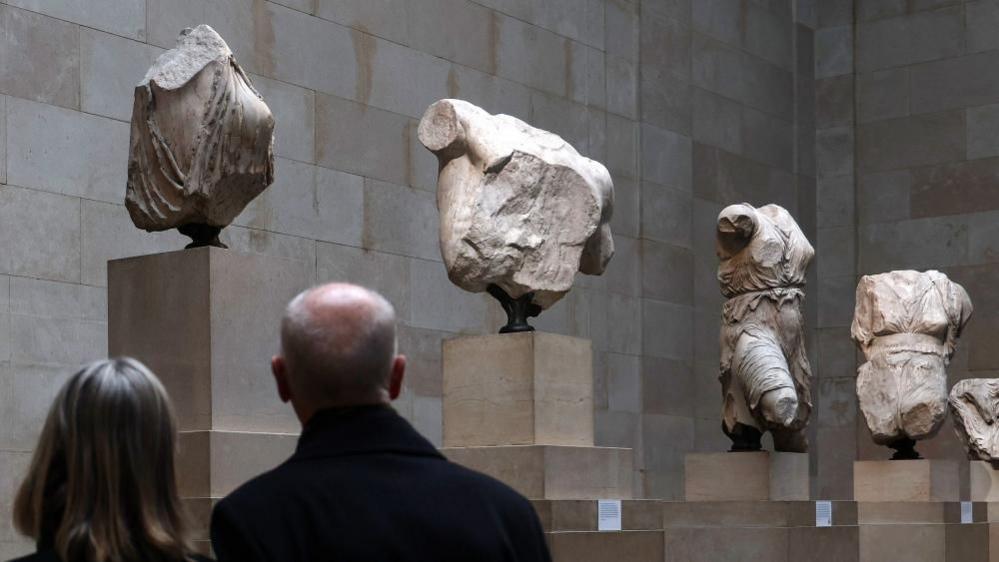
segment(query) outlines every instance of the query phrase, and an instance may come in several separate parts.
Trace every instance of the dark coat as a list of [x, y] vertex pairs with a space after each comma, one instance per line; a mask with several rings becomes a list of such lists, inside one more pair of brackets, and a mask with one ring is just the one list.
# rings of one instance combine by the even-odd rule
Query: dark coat
[[540, 522], [530, 502], [499, 481], [449, 462], [397, 412], [387, 406], [367, 406], [350, 409], [319, 412], [306, 426], [293, 456], [279, 467], [250, 481], [216, 505], [212, 519], [212, 542], [219, 562], [389, 562], [393, 561], [462, 562], [549, 562], [550, 557]]

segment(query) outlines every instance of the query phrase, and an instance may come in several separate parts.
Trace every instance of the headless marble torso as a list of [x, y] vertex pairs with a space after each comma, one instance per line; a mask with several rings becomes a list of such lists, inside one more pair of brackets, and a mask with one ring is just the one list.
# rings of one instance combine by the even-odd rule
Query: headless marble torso
[[852, 336], [864, 353], [867, 360], [858, 371], [857, 390], [860, 405], [875, 442], [889, 445], [932, 437], [939, 429], [947, 412], [946, 367], [955, 350], [957, 340], [972, 311], [971, 302], [963, 288], [939, 272], [895, 271], [863, 277], [857, 287], [855, 315], [851, 329]]
[[759, 434], [768, 429], [773, 433], [776, 450], [802, 452], [808, 450], [804, 430], [811, 410], [810, 389], [810, 370], [802, 338], [804, 323], [801, 311], [806, 270], [815, 252], [789, 213], [779, 206], [770, 205], [757, 209], [747, 204], [729, 206], [718, 216], [718, 252], [720, 260], [718, 277], [722, 292], [728, 299], [723, 307], [721, 333], [721, 380], [723, 393], [723, 431], [733, 439], [735, 450], [759, 448]]

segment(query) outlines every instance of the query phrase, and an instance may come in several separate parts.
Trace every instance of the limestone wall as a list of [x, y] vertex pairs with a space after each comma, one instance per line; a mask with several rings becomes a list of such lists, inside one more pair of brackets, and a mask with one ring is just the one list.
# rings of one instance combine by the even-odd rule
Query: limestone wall
[[[823, 3], [816, 40], [818, 156], [818, 265], [820, 304], [818, 319], [820, 411], [819, 482], [825, 497], [846, 498], [852, 489], [850, 445], [860, 458], [886, 458], [886, 450], [874, 446], [854, 400], [855, 356], [848, 339], [857, 276], [897, 269], [939, 269], [968, 290], [976, 309], [950, 370], [950, 385], [966, 377], [997, 377], [999, 365], [995, 334], [999, 326], [999, 183], [999, 137], [996, 132], [999, 96], [999, 57], [995, 26], [999, 19], [999, 3], [992, 1], [926, 1], [840, 0]], [[937, 437], [916, 447], [927, 457], [964, 458], [949, 420]]]
[[[592, 338], [595, 352], [597, 444], [635, 447], [636, 495], [677, 499], [682, 492], [682, 457], [690, 450], [715, 451], [729, 446], [719, 427], [717, 321], [721, 300], [714, 275], [713, 231], [716, 213], [729, 202], [781, 203], [795, 214], [811, 238], [816, 231], [813, 137], [813, 35], [828, 0], [155, 0], [1, 0], [0, 5], [0, 408], [0, 559], [30, 548], [9, 526], [9, 497], [27, 461], [46, 409], [59, 384], [81, 363], [106, 355], [106, 260], [179, 248], [186, 240], [174, 233], [149, 235], [133, 228], [123, 207], [132, 87], [183, 27], [208, 22], [225, 37], [277, 116], [277, 182], [222, 235], [233, 250], [288, 256], [314, 264], [317, 281], [345, 279], [374, 286], [395, 302], [403, 322], [401, 347], [412, 359], [402, 411], [435, 443], [441, 439], [440, 339], [456, 334], [493, 332], [502, 322], [502, 311], [489, 297], [464, 293], [447, 282], [436, 245], [435, 158], [416, 140], [416, 124], [426, 105], [445, 96], [462, 97], [492, 112], [506, 112], [563, 135], [584, 154], [606, 163], [615, 180], [617, 199], [613, 225], [618, 252], [604, 278], [580, 278], [574, 291], [536, 324], [542, 329]], [[967, 227], [956, 234], [983, 256], [989, 252]], [[822, 283], [809, 287], [810, 319], [816, 317]], [[974, 329], [988, 325], [984, 313]]]

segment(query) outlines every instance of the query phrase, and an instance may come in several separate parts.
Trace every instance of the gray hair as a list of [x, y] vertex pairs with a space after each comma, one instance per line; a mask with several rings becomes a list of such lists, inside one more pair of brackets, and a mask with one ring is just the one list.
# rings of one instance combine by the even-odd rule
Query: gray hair
[[377, 292], [355, 285], [340, 283], [333, 283], [309, 289], [299, 294], [288, 305], [281, 324], [281, 340], [282, 350], [289, 373], [289, 383], [295, 395], [317, 400], [336, 400], [338, 396], [374, 393], [387, 386], [396, 352], [396, 318], [393, 306]]

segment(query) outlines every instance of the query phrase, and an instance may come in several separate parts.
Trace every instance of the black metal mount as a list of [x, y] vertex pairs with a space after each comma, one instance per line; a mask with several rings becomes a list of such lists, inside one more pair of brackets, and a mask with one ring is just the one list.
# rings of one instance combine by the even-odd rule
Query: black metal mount
[[530, 326], [527, 320], [530, 317], [537, 317], [543, 309], [533, 302], [534, 292], [528, 293], [514, 300], [503, 288], [491, 283], [487, 288], [487, 292], [499, 301], [508, 318], [507, 324], [500, 329], [498, 333], [513, 333], [534, 331], [534, 327]]
[[193, 241], [184, 248], [187, 249], [208, 246], [213, 246], [221, 248], [228, 248], [225, 244], [220, 241], [219, 234], [223, 228], [199, 223], [189, 223], [179, 226], [178, 231], [182, 234], [191, 238]]
[[756, 428], [739, 423], [737, 423], [732, 431], [727, 431], [723, 422], [722, 426], [723, 430], [733, 443], [729, 452], [752, 452], [762, 450], [762, 442], [761, 444], [762, 433]]
[[887, 444], [889, 448], [895, 449], [895, 453], [892, 455], [891, 460], [916, 460], [922, 458], [915, 449], [916, 441], [906, 438], [900, 438]]

